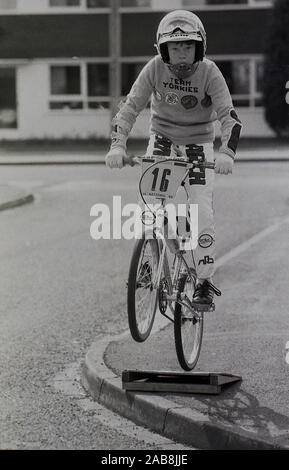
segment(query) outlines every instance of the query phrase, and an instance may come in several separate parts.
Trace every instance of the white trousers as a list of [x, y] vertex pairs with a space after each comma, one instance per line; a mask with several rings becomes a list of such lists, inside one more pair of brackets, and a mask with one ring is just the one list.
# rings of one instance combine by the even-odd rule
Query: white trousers
[[[215, 227], [214, 220], [213, 199], [214, 179], [215, 173], [212, 169], [201, 170], [197, 169], [192, 171], [187, 179], [183, 189], [185, 193], [188, 204], [198, 204], [198, 242], [197, 246], [191, 253], [197, 273], [198, 279], [211, 279], [214, 273], [215, 257]], [[176, 145], [166, 138], [153, 134], [150, 138], [146, 153], [147, 156], [160, 156], [177, 158], [178, 157], [186, 157], [191, 161], [199, 162], [203, 160], [213, 162], [214, 158], [213, 143], [181, 145]]]

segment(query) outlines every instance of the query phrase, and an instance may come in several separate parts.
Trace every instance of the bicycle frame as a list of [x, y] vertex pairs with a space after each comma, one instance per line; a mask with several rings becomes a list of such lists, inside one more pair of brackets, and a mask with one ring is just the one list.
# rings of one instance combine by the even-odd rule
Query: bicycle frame
[[[186, 251], [181, 248], [175, 253], [172, 265], [173, 273], [171, 274], [170, 266], [167, 251], [168, 250], [167, 241], [163, 231], [163, 224], [166, 212], [165, 209], [165, 198], [161, 200], [161, 205], [158, 211], [158, 216], [163, 222], [154, 231], [154, 237], [159, 241], [160, 255], [158, 269], [153, 284], [154, 289], [160, 289], [162, 276], [162, 273], [167, 283], [167, 290], [162, 289], [166, 296], [166, 300], [173, 315], [174, 311], [173, 303], [177, 302], [183, 305], [196, 315], [197, 317], [201, 317], [195, 310], [193, 305], [189, 298], [184, 294], [179, 294], [177, 284], [181, 268], [185, 268], [187, 274], [189, 278], [195, 277], [195, 270], [189, 267], [185, 259], [184, 255]], [[162, 312], [161, 313], [173, 322], [174, 320]]]
[[[171, 274], [167, 251], [168, 247], [166, 238], [164, 232], [164, 224], [166, 213], [165, 205], [166, 201], [166, 197], [156, 197], [156, 200], [160, 200], [161, 204], [157, 211], [158, 224], [154, 231], [154, 237], [158, 240], [160, 251], [160, 256], [158, 268], [153, 284], [153, 288], [157, 290], [161, 288], [162, 273], [166, 282], [167, 288], [162, 291], [165, 295], [165, 299], [167, 302], [172, 314], [174, 314], [174, 309], [173, 304], [176, 302], [184, 306], [192, 313], [194, 318], [201, 319], [201, 315], [185, 293], [180, 294], [178, 291], [178, 285], [177, 285], [181, 267], [185, 268], [188, 277], [195, 281], [196, 275], [195, 267], [190, 269], [184, 257], [186, 250], [182, 249], [182, 242], [179, 250], [177, 250], [174, 256], [174, 260], [172, 265], [173, 273]], [[181, 184], [185, 181], [189, 174], [190, 168], [201, 166], [201, 164], [186, 162], [191, 167], [187, 169], [183, 178]], [[215, 168], [213, 163], [204, 162], [203, 165], [207, 168]], [[147, 207], [148, 207], [141, 190], [141, 178], [139, 188], [140, 194]], [[162, 312], [161, 313], [173, 322], [174, 320]], [[172, 159], [168, 159], [167, 161], [172, 161]], [[155, 165], [153, 163], [150, 168]], [[179, 165], [180, 160], [177, 161]]]
[[[161, 314], [173, 322], [175, 346], [179, 365], [188, 372], [196, 366], [199, 357], [202, 341], [204, 320], [203, 313], [210, 310], [214, 310], [213, 306], [194, 304], [193, 296], [195, 291], [196, 273], [196, 266], [191, 268], [191, 263], [186, 261], [186, 256], [194, 247], [194, 242], [199, 233], [192, 233], [192, 223], [190, 236], [180, 237], [178, 231], [176, 223], [176, 212], [166, 204], [170, 199], [174, 199], [178, 189], [190, 173], [190, 169], [196, 167], [214, 168], [214, 163], [199, 162], [190, 162], [183, 160], [161, 159], [165, 166], [159, 165], [158, 158], [144, 157], [139, 187], [140, 195], [148, 210], [143, 210], [141, 217], [142, 228], [134, 247], [129, 270], [127, 299], [129, 328], [133, 339], [138, 342], [144, 342], [151, 333], [157, 308]], [[153, 204], [149, 204], [143, 196], [153, 197]], [[181, 215], [187, 217], [189, 210], [185, 210]], [[169, 308], [169, 315], [165, 314]], [[192, 212], [190, 207], [190, 220]]]

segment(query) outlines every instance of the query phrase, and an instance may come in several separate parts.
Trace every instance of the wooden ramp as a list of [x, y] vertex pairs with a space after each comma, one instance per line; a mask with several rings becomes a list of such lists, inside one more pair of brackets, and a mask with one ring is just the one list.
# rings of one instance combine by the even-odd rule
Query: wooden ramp
[[122, 371], [122, 389], [129, 391], [160, 392], [180, 393], [203, 394], [221, 394], [222, 388], [229, 385], [242, 380], [242, 377], [224, 373], [202, 372], [188, 372], [188, 373], [165, 371], [151, 371], [129, 370]]

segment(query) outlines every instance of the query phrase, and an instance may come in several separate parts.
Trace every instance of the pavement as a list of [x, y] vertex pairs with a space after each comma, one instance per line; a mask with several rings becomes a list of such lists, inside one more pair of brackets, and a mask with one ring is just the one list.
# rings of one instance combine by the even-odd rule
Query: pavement
[[[163, 371], [182, 372], [176, 357], [172, 324], [157, 312], [155, 325], [150, 337], [145, 343], [134, 343], [128, 330], [114, 337], [98, 337], [91, 346], [84, 359], [82, 369], [82, 383], [93, 399], [131, 420], [165, 436], [194, 448], [236, 450], [289, 450], [289, 407], [288, 400], [289, 378], [289, 361], [285, 360], [289, 336], [287, 316], [288, 296], [288, 273], [285, 254], [288, 250], [289, 218], [282, 221], [246, 246], [228, 253], [217, 262], [218, 268], [215, 281], [225, 295], [216, 300], [216, 312], [205, 318], [205, 331], [200, 359], [195, 372], [227, 373], [241, 376], [243, 380], [223, 388], [219, 395], [163, 392], [137, 392], [124, 390], [121, 377], [124, 370]], [[92, 153], [36, 153], [26, 156], [10, 153], [0, 155], [0, 164], [52, 164], [103, 163], [103, 151]], [[0, 211], [33, 201], [33, 194], [8, 185], [0, 187]], [[239, 151], [239, 161], [289, 160], [288, 148], [268, 151], [264, 148], [253, 151]], [[279, 287], [278, 304], [272, 302], [275, 284]], [[252, 258], [258, 267], [258, 272], [262, 272], [262, 279], [256, 278], [252, 264]], [[226, 324], [227, 315], [233, 316], [235, 324], [233, 329]], [[263, 292], [266, 285], [265, 297], [256, 295], [259, 290]], [[236, 258], [241, 269], [236, 271], [235, 264]], [[275, 281], [272, 288], [272, 272]], [[244, 309], [244, 298], [248, 302]]]

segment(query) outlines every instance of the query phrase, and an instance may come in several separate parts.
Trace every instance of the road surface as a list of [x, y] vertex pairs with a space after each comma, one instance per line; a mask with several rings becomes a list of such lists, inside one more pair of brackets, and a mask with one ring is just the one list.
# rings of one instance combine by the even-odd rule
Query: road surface
[[[93, 219], [90, 215], [91, 207], [98, 203], [107, 204], [111, 209], [113, 195], [121, 195], [123, 205], [136, 202], [138, 168], [111, 171], [100, 165], [37, 166], [1, 167], [0, 184], [10, 184], [33, 191], [35, 200], [33, 204], [0, 213], [0, 257], [1, 261], [0, 310], [0, 385], [1, 448], [26, 449], [138, 449], [172, 448], [172, 444], [128, 423], [126, 428], [115, 416], [93, 404], [78, 386], [77, 376], [78, 366], [90, 345], [96, 338], [119, 333], [127, 329], [125, 284], [132, 242], [125, 240], [93, 240], [89, 234]], [[217, 177], [215, 205], [219, 257], [269, 226], [288, 216], [289, 193], [288, 184], [289, 164], [236, 164], [234, 176], [221, 176]], [[236, 259], [237, 278], [233, 288], [238, 289], [238, 279], [247, 275]], [[62, 389], [67, 374], [72, 377], [67, 390]], [[243, 298], [245, 311], [251, 299]], [[256, 264], [256, 276], [262, 276]], [[260, 291], [264, 286], [260, 282]]]

